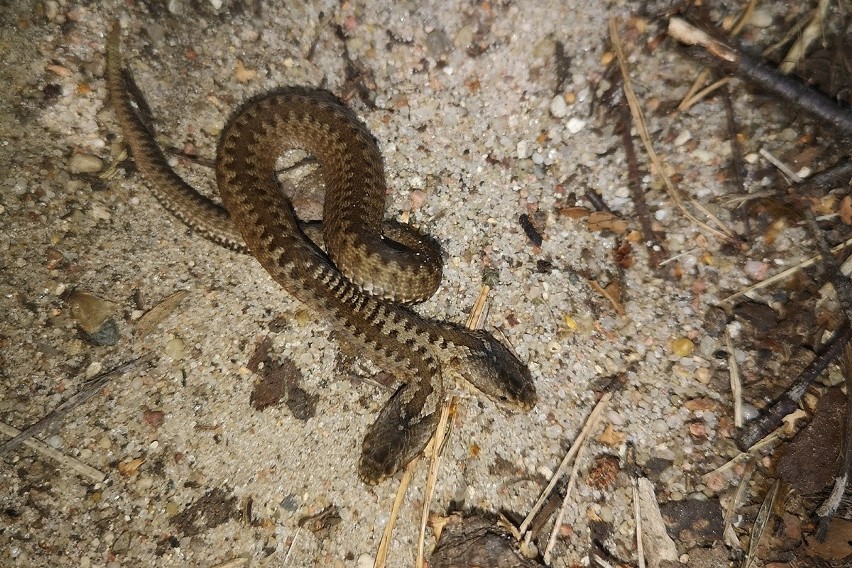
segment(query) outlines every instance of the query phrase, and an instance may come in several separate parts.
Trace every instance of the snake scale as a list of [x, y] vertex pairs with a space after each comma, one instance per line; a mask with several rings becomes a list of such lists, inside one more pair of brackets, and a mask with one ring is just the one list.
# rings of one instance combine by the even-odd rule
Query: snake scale
[[[218, 188], [224, 208], [200, 194], [174, 172], [132, 104], [121, 60], [119, 27], [116, 23], [107, 41], [107, 82], [112, 106], [138, 169], [161, 204], [176, 217], [213, 242], [244, 253], [250, 251], [277, 283], [338, 328], [346, 339], [378, 365], [395, 374], [402, 386], [391, 396], [364, 437], [358, 469], [360, 478], [367, 484], [379, 483], [413, 459], [425, 447], [435, 428], [444, 394], [443, 377], [459, 375], [492, 399], [525, 411], [535, 406], [536, 394], [529, 370], [506, 347], [485, 331], [472, 331], [455, 324], [424, 319], [402, 304], [430, 296], [440, 282], [440, 252], [430, 240], [407, 226], [383, 223], [386, 187], [382, 157], [370, 132], [349, 109], [327, 92], [303, 87], [284, 88], [247, 101], [226, 124], [218, 145], [215, 170]], [[317, 157], [326, 187], [322, 231], [326, 253], [304, 234], [288, 199], [282, 195], [275, 177], [276, 160], [284, 151], [299, 148]]]

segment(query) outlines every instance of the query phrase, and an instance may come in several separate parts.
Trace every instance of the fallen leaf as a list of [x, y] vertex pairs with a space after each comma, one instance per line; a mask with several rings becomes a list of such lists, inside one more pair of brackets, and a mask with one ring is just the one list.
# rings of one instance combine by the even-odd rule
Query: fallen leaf
[[604, 431], [597, 437], [597, 441], [609, 447], [618, 447], [623, 443], [626, 437], [624, 433], [615, 430], [612, 424], [608, 424]]
[[144, 458], [136, 458], [131, 460], [119, 463], [118, 466], [119, 473], [127, 477], [131, 477], [137, 475], [139, 467], [144, 463]]
[[249, 69], [245, 67], [242, 61], [237, 60], [237, 68], [235, 73], [235, 77], [239, 83], [247, 83], [252, 80], [257, 76], [257, 72], [255, 70]]
[[601, 232], [608, 230], [618, 234], [626, 232], [628, 226], [626, 221], [611, 213], [603, 211], [595, 211], [590, 213], [586, 221], [587, 226], [589, 230]]

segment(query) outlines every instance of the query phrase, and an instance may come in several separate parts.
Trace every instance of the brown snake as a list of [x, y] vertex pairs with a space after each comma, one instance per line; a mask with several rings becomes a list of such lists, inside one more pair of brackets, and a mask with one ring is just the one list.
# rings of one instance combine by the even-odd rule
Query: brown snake
[[[345, 337], [378, 365], [394, 373], [403, 385], [388, 401], [364, 438], [358, 472], [364, 483], [376, 484], [409, 462], [423, 449], [434, 431], [444, 393], [443, 376], [457, 374], [496, 401], [526, 410], [535, 405], [536, 395], [529, 370], [505, 346], [485, 331], [471, 331], [452, 323], [426, 320], [390, 299], [400, 284], [407, 289], [401, 292], [402, 301], [411, 302], [432, 294], [440, 280], [440, 254], [428, 240], [409, 227], [382, 224], [386, 189], [382, 157], [371, 134], [355, 115], [328, 92], [306, 88], [286, 88], [249, 101], [231, 118], [220, 137], [216, 161], [216, 178], [224, 209], [197, 192], [171, 169], [163, 154], [133, 106], [122, 67], [117, 23], [107, 41], [107, 79], [112, 105], [136, 164], [163, 207], [211, 241], [238, 251], [249, 251], [279, 284], [342, 331]], [[289, 200], [282, 196], [275, 177], [276, 160], [284, 151], [299, 148], [314, 155], [322, 167], [326, 193], [323, 215], [323, 236], [328, 256], [303, 233]], [[424, 279], [414, 274], [432, 266], [432, 275]]]

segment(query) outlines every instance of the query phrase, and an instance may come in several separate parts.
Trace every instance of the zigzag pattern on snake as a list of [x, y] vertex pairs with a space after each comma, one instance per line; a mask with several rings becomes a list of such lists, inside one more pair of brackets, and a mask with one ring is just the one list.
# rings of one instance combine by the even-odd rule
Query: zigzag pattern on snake
[[[446, 375], [459, 375], [495, 401], [526, 410], [537, 402], [530, 371], [506, 347], [485, 331], [471, 331], [453, 323], [425, 320], [390, 296], [410, 303], [432, 294], [440, 280], [440, 254], [429, 240], [408, 227], [382, 223], [386, 187], [381, 155], [371, 134], [350, 110], [327, 92], [301, 87], [287, 88], [255, 98], [242, 106], [227, 123], [218, 145], [215, 174], [224, 209], [197, 192], [173, 171], [133, 106], [122, 68], [117, 23], [107, 42], [107, 79], [111, 101], [136, 165], [163, 206], [190, 227], [216, 243], [243, 252], [250, 251], [273, 278], [293, 296], [322, 315], [379, 366], [395, 374], [403, 385], [388, 401], [365, 436], [358, 468], [361, 479], [368, 484], [378, 483], [409, 462], [424, 448], [435, 428], [444, 391], [443, 380]], [[275, 178], [275, 161], [284, 151], [299, 147], [316, 157], [322, 168], [326, 188], [323, 233], [327, 254], [305, 236], [288, 200], [282, 196]]]

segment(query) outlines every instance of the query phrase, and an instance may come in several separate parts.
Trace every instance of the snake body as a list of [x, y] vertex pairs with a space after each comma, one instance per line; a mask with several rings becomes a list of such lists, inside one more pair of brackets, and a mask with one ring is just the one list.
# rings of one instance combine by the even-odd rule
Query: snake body
[[[403, 385], [384, 406], [364, 438], [358, 469], [362, 481], [372, 485], [394, 474], [425, 447], [437, 423], [439, 406], [444, 396], [443, 377], [458, 374], [488, 396], [507, 405], [527, 410], [535, 404], [536, 394], [528, 368], [488, 332], [468, 330], [456, 324], [426, 320], [398, 302], [412, 302], [432, 294], [440, 280], [440, 253], [430, 239], [405, 226], [382, 223], [386, 187], [381, 155], [370, 132], [349, 109], [325, 91], [299, 87], [281, 89], [249, 101], [227, 123], [217, 148], [216, 177], [223, 208], [200, 194], [173, 171], [134, 108], [123, 76], [117, 24], [107, 42], [107, 83], [116, 116], [135, 162], [161, 204], [175, 216], [210, 240], [234, 250], [250, 252], [284, 289], [335, 325], [347, 339], [381, 367], [395, 374]], [[282, 195], [274, 175], [276, 159], [286, 150], [300, 148], [315, 156], [323, 169], [326, 194], [323, 215], [323, 236], [327, 254], [304, 234], [289, 201]]]

